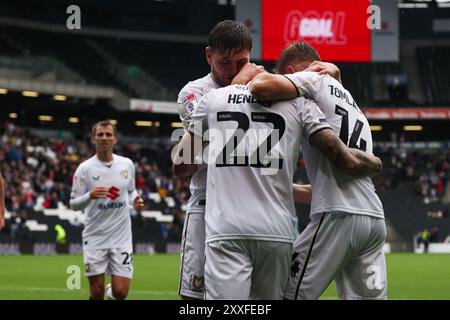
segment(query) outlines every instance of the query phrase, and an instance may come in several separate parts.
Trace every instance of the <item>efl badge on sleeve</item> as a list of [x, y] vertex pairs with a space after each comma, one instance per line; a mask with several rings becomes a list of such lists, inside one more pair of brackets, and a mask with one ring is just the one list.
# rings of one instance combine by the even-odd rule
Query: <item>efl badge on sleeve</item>
[[125, 179], [128, 179], [128, 171], [126, 170], [124, 170], [120, 172], [121, 176]]
[[191, 113], [193, 110], [193, 102], [196, 101], [196, 97], [194, 92], [191, 93], [185, 96], [182, 100], [183, 105], [188, 113]]

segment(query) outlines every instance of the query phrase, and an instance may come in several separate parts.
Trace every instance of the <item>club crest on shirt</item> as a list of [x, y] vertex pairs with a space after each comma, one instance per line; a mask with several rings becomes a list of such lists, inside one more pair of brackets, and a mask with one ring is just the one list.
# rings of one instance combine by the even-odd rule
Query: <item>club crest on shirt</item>
[[121, 176], [125, 179], [128, 179], [128, 171], [126, 170], [124, 170], [120, 172]]
[[190, 280], [191, 289], [193, 292], [197, 292], [202, 293], [204, 289], [204, 276], [195, 275], [191, 275]]

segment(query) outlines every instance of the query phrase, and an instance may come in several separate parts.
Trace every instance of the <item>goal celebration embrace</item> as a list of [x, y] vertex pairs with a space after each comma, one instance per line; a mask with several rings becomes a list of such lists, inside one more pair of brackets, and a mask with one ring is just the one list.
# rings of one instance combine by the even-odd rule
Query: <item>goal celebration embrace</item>
[[[57, 0], [5, 1], [0, 2], [0, 105], [0, 300], [83, 300], [82, 305], [103, 312], [130, 312], [130, 305], [162, 310], [168, 318], [218, 318], [243, 316], [279, 319], [278, 313], [299, 305], [332, 304], [346, 309], [348, 304], [396, 305], [396, 300], [450, 300], [450, 127], [449, 0], [341, 0], [214, 0], [104, 1], [80, 0], [74, 4]], [[93, 300], [128, 300], [99, 308]]]

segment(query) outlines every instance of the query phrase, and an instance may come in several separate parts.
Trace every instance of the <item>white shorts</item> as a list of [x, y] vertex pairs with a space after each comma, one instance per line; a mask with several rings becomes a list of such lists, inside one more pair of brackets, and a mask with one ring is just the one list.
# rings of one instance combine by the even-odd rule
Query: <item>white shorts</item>
[[290, 266], [292, 250], [292, 243], [256, 240], [238, 239], [236, 240], [221, 240], [207, 243], [206, 248], [205, 279], [205, 299], [210, 300], [224, 299], [245, 300], [281, 300], [287, 284]]
[[339, 297], [346, 300], [355, 299], [387, 299], [387, 291], [386, 264], [383, 248], [386, 236], [386, 229], [384, 219], [358, 214], [339, 212], [330, 212], [314, 215], [306, 228], [298, 237], [294, 243], [290, 277], [284, 298], [291, 300], [313, 300], [318, 299], [331, 282], [335, 279]]
[[181, 249], [180, 274], [178, 295], [199, 299], [203, 299], [204, 293], [204, 275], [205, 253], [205, 226], [204, 213], [187, 213], [184, 225], [182, 238]]
[[133, 253], [131, 248], [96, 249], [88, 248], [83, 248], [83, 254], [86, 277], [104, 274], [121, 276], [132, 279], [133, 271]]

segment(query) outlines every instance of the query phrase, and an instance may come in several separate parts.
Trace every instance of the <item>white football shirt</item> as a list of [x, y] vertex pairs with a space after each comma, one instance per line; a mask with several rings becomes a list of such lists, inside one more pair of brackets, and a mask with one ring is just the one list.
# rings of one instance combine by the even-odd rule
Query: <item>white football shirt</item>
[[292, 184], [300, 147], [300, 139], [303, 134], [308, 136], [319, 130], [329, 127], [324, 116], [314, 102], [303, 98], [282, 102], [269, 106], [259, 104], [249, 91], [247, 86], [235, 85], [212, 90], [204, 97], [194, 111], [189, 129], [193, 133], [200, 136], [208, 129], [209, 142], [208, 151], [208, 162], [207, 197], [205, 218], [206, 224], [206, 242], [228, 239], [250, 239], [287, 242], [293, 242], [296, 216], [292, 192]]
[[[187, 130], [191, 121], [191, 115], [194, 109], [197, 105], [202, 97], [213, 88], [218, 88], [220, 87], [212, 78], [210, 73], [206, 76], [190, 82], [182, 88], [179, 94], [177, 102], [179, 115], [185, 129]], [[190, 191], [191, 195], [188, 201], [187, 208], [188, 213], [204, 213], [205, 209], [206, 188], [207, 172], [207, 166], [204, 164], [200, 164], [198, 170], [192, 175], [190, 183]]]
[[[311, 208], [311, 215], [324, 212], [335, 211], [341, 211], [378, 217], [384, 217], [383, 207], [370, 177], [355, 178], [340, 171], [325, 157], [316, 149], [312, 148], [305, 140], [302, 144], [307, 173], [313, 190]], [[304, 96], [315, 101], [326, 117], [327, 121], [335, 132], [348, 147], [360, 149], [372, 154], [373, 150], [372, 134], [367, 119], [354, 100], [351, 94], [335, 79], [327, 75], [320, 75], [315, 72], [296, 72], [298, 73], [284, 75], [292, 81], [299, 91], [299, 96]]]
[[[133, 163], [130, 159], [114, 154], [113, 155], [113, 161], [109, 163], [101, 162], [96, 155], [81, 163], [76, 170], [73, 180], [73, 184], [71, 192], [71, 207], [75, 210], [83, 210], [85, 214], [85, 225], [82, 234], [83, 242], [83, 246], [87, 248], [103, 249], [127, 247], [132, 247], [132, 237], [131, 228], [130, 207], [137, 195], [135, 187], [135, 168]], [[97, 186], [105, 187], [109, 189], [108, 199], [89, 199], [89, 193]]]

